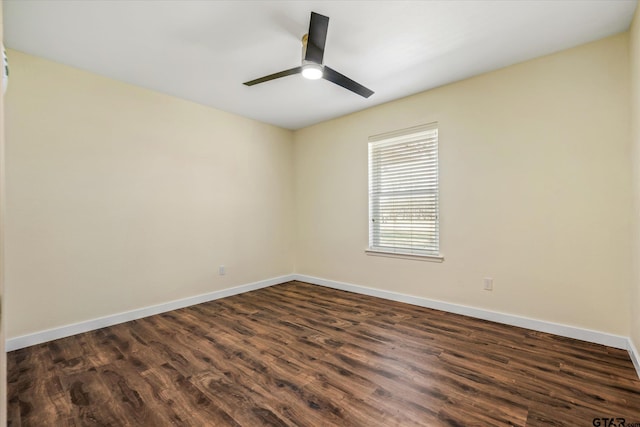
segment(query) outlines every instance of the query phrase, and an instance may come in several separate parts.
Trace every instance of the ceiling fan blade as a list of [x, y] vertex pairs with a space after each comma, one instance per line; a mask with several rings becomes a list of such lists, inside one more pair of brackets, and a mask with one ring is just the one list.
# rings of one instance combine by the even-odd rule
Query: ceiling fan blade
[[291, 69], [283, 71], [269, 75], [253, 80], [243, 83], [244, 85], [251, 86], [287, 76], [300, 73], [303, 67], [296, 67]]
[[375, 92], [354, 81], [327, 66], [324, 66], [323, 78], [329, 81], [345, 88], [353, 92], [366, 98], [368, 98]]
[[307, 46], [304, 60], [320, 64], [322, 64], [329, 20], [328, 17], [311, 11], [311, 16], [308, 34]]

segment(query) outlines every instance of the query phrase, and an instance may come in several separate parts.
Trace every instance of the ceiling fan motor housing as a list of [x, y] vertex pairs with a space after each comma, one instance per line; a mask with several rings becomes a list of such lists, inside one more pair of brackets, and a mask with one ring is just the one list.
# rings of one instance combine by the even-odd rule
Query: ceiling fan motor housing
[[319, 79], [323, 77], [323, 65], [316, 62], [306, 59], [306, 55], [308, 43], [308, 34], [305, 34], [302, 38], [302, 44], [301, 73], [304, 77], [308, 79], [313, 80]]

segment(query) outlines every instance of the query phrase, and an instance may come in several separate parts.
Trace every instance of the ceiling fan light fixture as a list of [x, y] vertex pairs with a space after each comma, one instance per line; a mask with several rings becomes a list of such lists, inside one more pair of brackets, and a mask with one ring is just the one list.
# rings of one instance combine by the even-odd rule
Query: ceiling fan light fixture
[[314, 80], [319, 79], [323, 77], [323, 70], [322, 65], [313, 63], [307, 63], [302, 66], [302, 70], [301, 72], [303, 77], [307, 79]]

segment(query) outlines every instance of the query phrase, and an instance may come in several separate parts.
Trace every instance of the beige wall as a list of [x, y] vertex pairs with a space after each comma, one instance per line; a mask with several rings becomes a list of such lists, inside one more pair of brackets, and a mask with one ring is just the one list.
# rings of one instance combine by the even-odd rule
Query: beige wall
[[[11, 50], [11, 87], [6, 96], [7, 158], [6, 266], [8, 338], [291, 273], [293, 269], [292, 243], [293, 197], [292, 132], [125, 84]], [[218, 266], [224, 264], [228, 275], [218, 276]]]
[[[629, 316], [631, 179], [629, 161], [629, 74], [627, 33], [510, 67], [310, 127], [295, 133], [295, 151], [297, 223], [297, 273], [335, 280], [627, 336], [629, 332]], [[367, 245], [367, 136], [438, 120], [440, 133], [441, 213], [441, 248], [446, 261], [439, 263], [368, 256], [363, 252]], [[495, 278], [493, 293], [481, 289], [485, 276]]]
[[631, 99], [631, 127], [633, 182], [633, 249], [632, 253], [633, 267], [633, 277], [631, 283], [631, 326], [630, 337], [636, 349], [640, 350], [640, 7], [637, 7], [630, 33], [630, 41]]
[[[4, 148], [5, 144], [4, 137], [5, 132], [4, 123], [4, 96], [0, 96], [0, 426], [6, 425], [7, 421], [7, 397], [6, 390], [7, 386], [6, 375], [6, 367], [5, 336], [6, 338], [5, 328], [6, 322], [4, 290], [4, 237], [5, 233], [4, 226], [5, 193], [4, 186], [5, 169], [4, 158]], [[3, 2], [0, 0], [0, 46], [2, 46], [3, 36]], [[0, 93], [2, 93], [2, 85], [0, 82]]]

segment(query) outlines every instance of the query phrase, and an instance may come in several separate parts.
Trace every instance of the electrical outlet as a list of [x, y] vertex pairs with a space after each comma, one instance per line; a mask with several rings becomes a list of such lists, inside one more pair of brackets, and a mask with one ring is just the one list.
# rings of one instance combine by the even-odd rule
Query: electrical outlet
[[485, 277], [484, 280], [484, 290], [492, 291], [493, 289], [493, 278], [487, 277]]
[[226, 274], [226, 270], [224, 265], [220, 265], [219, 268], [219, 275], [223, 276], [224, 275]]

